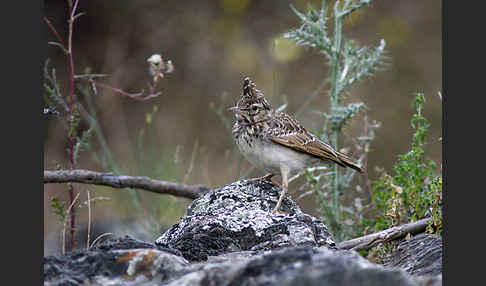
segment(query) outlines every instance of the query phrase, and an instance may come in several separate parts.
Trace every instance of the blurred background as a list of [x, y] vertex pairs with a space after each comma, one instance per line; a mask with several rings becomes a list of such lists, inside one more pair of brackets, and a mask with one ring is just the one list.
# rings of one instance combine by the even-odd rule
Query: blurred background
[[[159, 83], [160, 96], [144, 102], [134, 100], [101, 87], [93, 98], [99, 122], [120, 172], [125, 175], [137, 175], [192, 184], [203, 184], [215, 189], [243, 177], [262, 176], [261, 172], [252, 169], [236, 150], [231, 135], [232, 117], [223, 110], [235, 104], [241, 92], [243, 76], [250, 76], [275, 108], [287, 103], [286, 113], [293, 114], [329, 74], [325, 58], [312, 50], [298, 47], [281, 35], [300, 24], [289, 3], [301, 11], [305, 11], [308, 2], [319, 9], [321, 1], [253, 1], [249, 0], [187, 1], [124, 0], [114, 1], [85, 1], [81, 0], [77, 11], [87, 13], [75, 21], [73, 39], [75, 73], [101, 73], [109, 75], [100, 81], [129, 92], [148, 91], [149, 76], [147, 59], [153, 54], [161, 54], [164, 60], [171, 60], [176, 68]], [[363, 101], [369, 109], [363, 114], [381, 123], [369, 152], [368, 169], [370, 180], [379, 176], [378, 167], [390, 172], [397, 156], [410, 150], [413, 130], [410, 125], [414, 92], [424, 92], [426, 99], [424, 114], [431, 124], [425, 153], [441, 166], [442, 160], [441, 132], [442, 104], [437, 94], [442, 89], [441, 24], [441, 1], [391, 1], [379, 0], [349, 17], [344, 27], [344, 34], [362, 45], [375, 47], [385, 38], [389, 65], [388, 69], [359, 82], [347, 91], [347, 101]], [[79, 194], [77, 212], [78, 235], [82, 236], [87, 221], [86, 190], [96, 199], [91, 206], [92, 231], [99, 230], [92, 238], [104, 232], [122, 235], [130, 234], [142, 239], [152, 240], [183, 215], [189, 200], [139, 191], [122, 190], [90, 185], [74, 184], [75, 191]], [[59, 119], [48, 117], [45, 124], [44, 170], [69, 169], [67, 135]], [[51, 206], [52, 198], [68, 201], [67, 184], [45, 184], [44, 189], [44, 217], [45, 255], [58, 252], [62, 222]], [[324, 121], [317, 111], [329, 112], [329, 98], [325, 89], [297, 119], [310, 130], [318, 130]], [[68, 34], [68, 7], [66, 1], [45, 0], [45, 15], [65, 40]], [[68, 91], [68, 60], [59, 48], [49, 45], [47, 56], [56, 73], [63, 95]], [[108, 172], [95, 159], [91, 150], [80, 154], [77, 168]], [[314, 197], [310, 196], [298, 201], [304, 212], [319, 216]], [[345, 131], [345, 138], [359, 136], [361, 115], [353, 120]], [[54, 36], [46, 25], [47, 41], [56, 41]], [[91, 147], [94, 152], [102, 152], [93, 137]], [[295, 199], [301, 191], [295, 187], [289, 191]], [[351, 142], [343, 137], [342, 148]]]

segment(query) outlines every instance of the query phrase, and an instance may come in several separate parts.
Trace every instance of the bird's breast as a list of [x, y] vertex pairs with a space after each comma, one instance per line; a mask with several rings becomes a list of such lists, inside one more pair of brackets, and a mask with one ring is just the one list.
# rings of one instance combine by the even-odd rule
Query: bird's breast
[[259, 169], [269, 172], [278, 173], [282, 165], [287, 166], [290, 170], [292, 172], [301, 170], [308, 166], [312, 165], [316, 160], [316, 158], [303, 153], [281, 145], [277, 143], [269, 141], [257, 136], [253, 135], [248, 132], [242, 132], [235, 140], [241, 154], [253, 165]]

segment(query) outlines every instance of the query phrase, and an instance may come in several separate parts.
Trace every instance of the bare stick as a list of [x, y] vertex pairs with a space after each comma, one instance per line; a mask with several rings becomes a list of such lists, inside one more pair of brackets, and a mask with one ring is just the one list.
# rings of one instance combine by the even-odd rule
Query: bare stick
[[[62, 254], [65, 254], [65, 237], [66, 227], [66, 223], [69, 218], [66, 214], [63, 224], [62, 239]], [[73, 207], [75, 202], [79, 196], [79, 192], [73, 200], [69, 207], [67, 208], [66, 213], [69, 213], [70, 211]]]
[[350, 240], [344, 241], [338, 244], [338, 247], [342, 249], [350, 249], [358, 251], [361, 250], [366, 250], [371, 248], [382, 242], [386, 242], [398, 239], [405, 237], [409, 233], [414, 234], [424, 232], [430, 218], [425, 218], [420, 220], [406, 224], [394, 227], [381, 231]]
[[91, 226], [91, 205], [90, 192], [91, 191], [87, 190], [87, 195], [88, 201], [87, 199], [88, 213], [88, 225], [87, 242], [87, 249], [89, 249], [90, 236]]
[[94, 81], [92, 81], [93, 84], [106, 88], [107, 88], [124, 96], [140, 101], [146, 101], [149, 99], [159, 96], [161, 93], [159, 92], [155, 93], [151, 93], [151, 94], [145, 97], [141, 97], [143, 93], [143, 91], [138, 93], [129, 93], [122, 90], [123, 89], [113, 87], [107, 84]]
[[[75, 170], [76, 166], [76, 162], [74, 154], [75, 142], [76, 139], [73, 135], [72, 129], [74, 129], [74, 122], [73, 117], [75, 105], [74, 104], [75, 86], [75, 82], [74, 75], [75, 75], [73, 59], [72, 43], [73, 27], [74, 19], [73, 19], [79, 0], [76, 0], [73, 8], [73, 3], [69, 1], [69, 8], [71, 12], [71, 16], [68, 22], [69, 23], [68, 44], [69, 77], [69, 114], [70, 130], [68, 138], [69, 140], [69, 154], [70, 168]], [[71, 242], [70, 249], [73, 250], [75, 246], [75, 221], [76, 217], [75, 208], [71, 208], [70, 212], [71, 220]], [[69, 184], [69, 197], [71, 202], [74, 203], [73, 199], [74, 195], [74, 189], [72, 185], [73, 184]]]
[[113, 235], [113, 233], [106, 233], [99, 235], [93, 242], [89, 247], [90, 250], [101, 238], [109, 235]]
[[195, 199], [199, 197], [211, 189], [209, 187], [202, 185], [189, 185], [173, 182], [155, 180], [144, 176], [116, 176], [110, 173], [103, 173], [86, 170], [63, 170], [61, 171], [44, 171], [44, 183], [67, 183], [72, 182], [99, 185], [110, 186], [114, 188], [137, 188], [160, 194], [168, 194], [180, 197]]
[[44, 20], [47, 24], [49, 27], [53, 32], [57, 39], [60, 43], [65, 51], [66, 49], [66, 47], [62, 38], [54, 27], [48, 19], [48, 18], [44, 16]]

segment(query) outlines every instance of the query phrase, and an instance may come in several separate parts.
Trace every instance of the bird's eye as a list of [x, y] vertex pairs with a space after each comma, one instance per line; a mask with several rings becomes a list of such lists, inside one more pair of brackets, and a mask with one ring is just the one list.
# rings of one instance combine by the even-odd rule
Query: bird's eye
[[258, 107], [257, 106], [253, 106], [252, 109], [253, 111], [257, 111]]

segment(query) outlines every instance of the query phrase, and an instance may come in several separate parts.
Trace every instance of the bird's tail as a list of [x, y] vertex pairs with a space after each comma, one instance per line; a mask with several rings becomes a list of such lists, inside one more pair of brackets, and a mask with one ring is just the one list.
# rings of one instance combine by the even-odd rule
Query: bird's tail
[[341, 162], [344, 166], [349, 167], [361, 173], [365, 172], [364, 171], [360, 166], [353, 162], [350, 158], [345, 155], [341, 153], [338, 153], [338, 157]]

